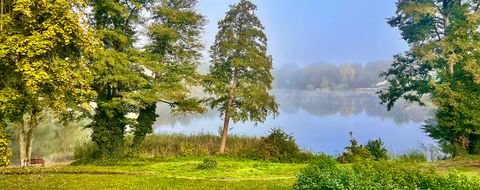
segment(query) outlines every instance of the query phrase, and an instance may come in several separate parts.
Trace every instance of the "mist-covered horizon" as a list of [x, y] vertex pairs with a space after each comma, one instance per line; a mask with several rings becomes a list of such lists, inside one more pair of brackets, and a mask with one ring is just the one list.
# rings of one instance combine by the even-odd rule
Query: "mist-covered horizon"
[[[307, 65], [324, 63], [335, 64], [364, 64], [371, 62], [392, 60], [393, 55], [405, 51], [408, 47], [401, 37], [398, 31], [387, 24], [385, 19], [393, 16], [395, 9], [395, 0], [371, 0], [367, 2], [342, 0], [334, 1], [294, 1], [282, 0], [270, 1], [252, 0], [258, 7], [257, 15], [264, 25], [269, 45], [269, 53], [273, 56], [274, 68], [278, 68], [285, 65]], [[224, 13], [228, 10], [229, 6], [237, 2], [233, 0], [218, 1], [214, 0], [200, 1], [198, 9], [200, 13], [206, 16], [208, 20], [203, 38], [206, 53], [209, 49], [217, 31], [217, 22], [224, 17]], [[209, 58], [205, 57], [207, 63]]]

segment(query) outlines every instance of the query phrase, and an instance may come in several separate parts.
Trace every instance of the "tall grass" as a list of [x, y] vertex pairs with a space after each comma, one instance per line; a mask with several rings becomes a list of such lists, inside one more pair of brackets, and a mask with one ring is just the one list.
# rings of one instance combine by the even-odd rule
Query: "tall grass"
[[[218, 150], [219, 147], [220, 137], [212, 134], [197, 134], [193, 135], [177, 134], [154, 134], [147, 136], [142, 145], [139, 153], [143, 156], [168, 157], [183, 156], [206, 156], [215, 154]], [[227, 155], [235, 157], [243, 157], [248, 151], [256, 148], [261, 141], [261, 139], [257, 137], [231, 135], [228, 137], [226, 151], [225, 151]]]
[[[277, 162], [307, 162], [313, 160], [315, 156], [313, 153], [300, 150], [293, 139], [284, 139], [284, 136], [276, 137], [272, 140], [272, 134], [267, 137], [256, 137], [232, 135], [228, 137], [225, 156], [235, 159], [263, 160]], [[212, 134], [197, 134], [193, 135], [177, 134], [151, 134], [146, 137], [136, 155], [140, 157], [202, 157], [214, 155], [218, 152], [219, 147], [220, 137]], [[93, 160], [98, 159], [96, 145], [91, 142], [83, 142], [78, 145], [75, 150], [75, 159], [80, 160]], [[126, 143], [124, 151], [126, 156], [130, 152], [131, 136], [126, 136]]]

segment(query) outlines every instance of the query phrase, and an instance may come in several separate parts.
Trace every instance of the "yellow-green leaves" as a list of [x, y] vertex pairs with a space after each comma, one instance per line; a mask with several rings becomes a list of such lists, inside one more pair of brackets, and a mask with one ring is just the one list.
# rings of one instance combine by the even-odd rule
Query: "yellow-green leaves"
[[[83, 3], [79, 0], [11, 0], [2, 7], [6, 12], [0, 18], [3, 25], [0, 35], [0, 82], [0, 118], [16, 122], [20, 120], [22, 116], [33, 111], [38, 112], [48, 108], [61, 113], [71, 109], [82, 108], [78, 106], [92, 99], [95, 93], [89, 87], [91, 76], [86, 62], [97, 42], [90, 30], [80, 23], [83, 9], [77, 7]], [[2, 148], [0, 152], [0, 160], [5, 153]], [[0, 136], [0, 144], [5, 141]]]
[[7, 138], [6, 133], [5, 125], [1, 124], [0, 125], [0, 167], [8, 166], [10, 162], [10, 157], [12, 156], [12, 152], [10, 148], [9, 147], [9, 142]]

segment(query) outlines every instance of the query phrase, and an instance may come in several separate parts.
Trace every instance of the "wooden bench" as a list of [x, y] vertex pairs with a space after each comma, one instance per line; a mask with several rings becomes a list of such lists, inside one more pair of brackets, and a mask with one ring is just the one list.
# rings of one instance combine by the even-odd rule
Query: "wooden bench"
[[33, 165], [38, 165], [45, 166], [45, 160], [41, 158], [33, 158], [30, 160], [30, 164]]

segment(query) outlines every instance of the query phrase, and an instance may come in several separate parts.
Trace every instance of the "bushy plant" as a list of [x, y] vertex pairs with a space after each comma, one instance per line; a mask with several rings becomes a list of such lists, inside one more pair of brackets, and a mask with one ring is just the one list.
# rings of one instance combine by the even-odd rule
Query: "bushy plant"
[[350, 183], [354, 183], [352, 179], [355, 179], [354, 173], [351, 171], [352, 169], [338, 164], [337, 160], [327, 157], [323, 157], [315, 160], [307, 166], [301, 174], [297, 176], [297, 181], [295, 185], [294, 184], [294, 189], [348, 189]]
[[304, 189], [383, 189], [478, 189], [480, 182], [480, 178], [469, 177], [453, 172], [446, 174], [436, 172], [434, 169], [422, 169], [400, 165], [398, 162], [384, 162], [386, 161], [374, 162], [368, 161], [360, 163], [356, 163], [351, 166], [338, 164], [335, 160], [323, 159], [312, 162], [301, 174], [297, 176], [297, 181], [293, 188], [297, 190]]
[[218, 165], [217, 161], [211, 158], [206, 158], [202, 161], [203, 162], [199, 164], [197, 168], [200, 169], [204, 170], [209, 169], [216, 169]]
[[372, 159], [373, 158], [371, 153], [363, 145], [359, 144], [355, 138], [353, 136], [352, 132], [350, 132], [350, 146], [345, 147], [346, 151], [340, 156], [336, 159], [340, 162], [343, 163], [352, 163], [360, 161]]
[[269, 135], [261, 138], [261, 142], [255, 150], [250, 154], [251, 158], [259, 157], [263, 160], [279, 162], [299, 162], [311, 160], [314, 158], [314, 154], [307, 152], [303, 152], [297, 145], [293, 136], [287, 133], [281, 128], [274, 128], [270, 130]]
[[388, 156], [388, 152], [384, 145], [383, 141], [379, 138], [380, 139], [370, 140], [369, 140], [365, 146], [365, 147], [370, 153], [372, 155], [373, 159], [377, 161], [382, 160], [386, 160]]

